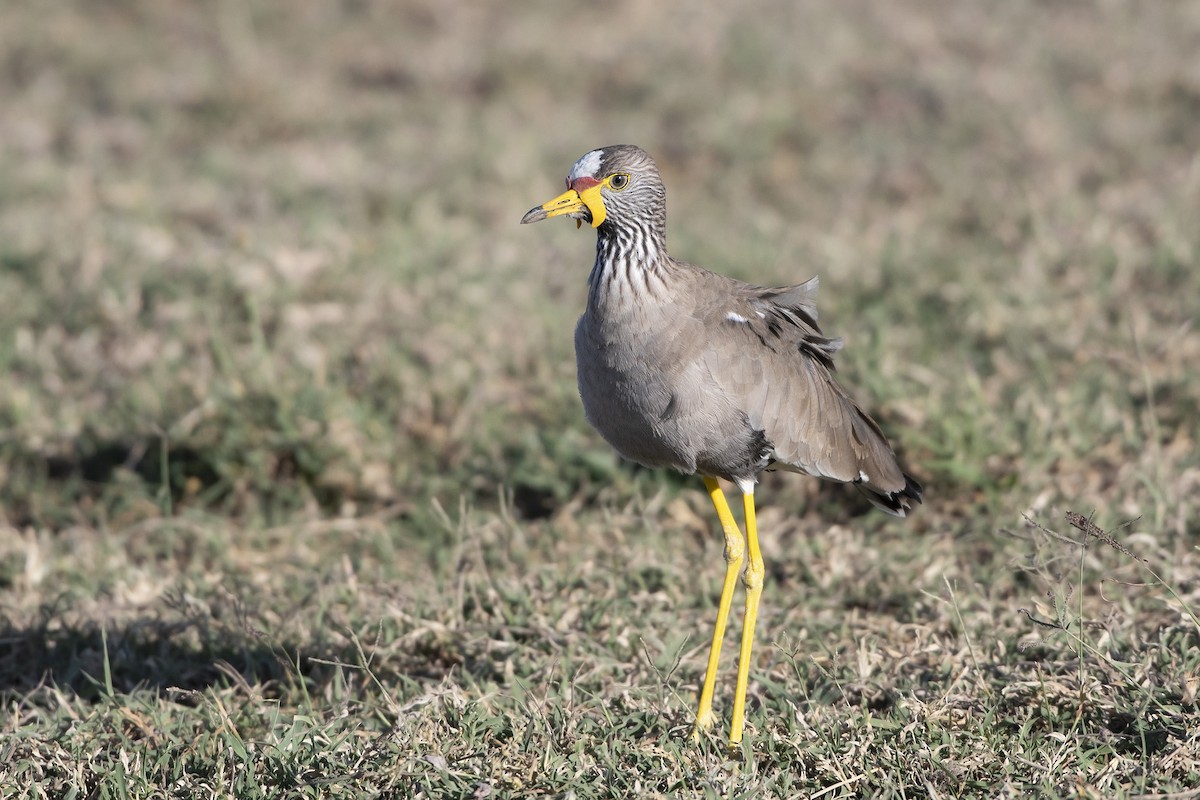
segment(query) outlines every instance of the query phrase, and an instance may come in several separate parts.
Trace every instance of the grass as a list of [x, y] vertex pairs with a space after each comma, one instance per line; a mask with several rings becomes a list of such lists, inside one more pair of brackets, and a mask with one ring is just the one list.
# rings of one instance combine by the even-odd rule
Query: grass
[[[1188, 797], [1200, 790], [1198, 593], [1200, 322], [1200, 79], [1193, 66], [1200, 19], [1188, 5], [1007, 4], [992, 9], [951, 3], [702, 6], [683, 16], [667, 5], [150, 3], [7, 3], [0, 12], [0, 375], [0, 785], [4, 797]], [[840, 373], [895, 437], [928, 498], [908, 522], [885, 519], [844, 488], [771, 474], [758, 493], [767, 578], [742, 751], [688, 738], [723, 566], [720, 535], [697, 481], [623, 465], [586, 426], [576, 397], [570, 341], [593, 245], [570, 225], [520, 228], [521, 213], [554, 194], [568, 165], [590, 147], [634, 141], [657, 155], [670, 187], [672, 251], [721, 272], [772, 285], [822, 275], [822, 323], [847, 339]], [[727, 647], [716, 707], [727, 726], [734, 667]]]

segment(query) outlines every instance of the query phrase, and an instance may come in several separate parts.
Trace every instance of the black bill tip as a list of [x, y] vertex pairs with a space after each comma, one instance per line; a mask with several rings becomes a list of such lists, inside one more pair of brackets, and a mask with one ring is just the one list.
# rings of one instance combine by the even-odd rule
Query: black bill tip
[[522, 217], [521, 224], [527, 224], [540, 221], [546, 219], [548, 215], [546, 211], [540, 206], [538, 206], [533, 208]]

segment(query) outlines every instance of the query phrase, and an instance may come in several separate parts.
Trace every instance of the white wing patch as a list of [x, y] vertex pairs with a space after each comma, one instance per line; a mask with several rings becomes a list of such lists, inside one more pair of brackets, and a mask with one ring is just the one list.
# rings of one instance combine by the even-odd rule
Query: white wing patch
[[735, 312], [731, 311], [725, 315], [725, 320], [736, 323], [742, 323], [744, 324], [750, 322], [747, 318]]
[[860, 470], [859, 475], [859, 482], [865, 483], [869, 483], [869, 477], [864, 471]]
[[595, 178], [600, 168], [602, 152], [601, 150], [593, 150], [582, 156], [573, 166], [570, 173], [570, 178], [573, 180], [580, 177], [591, 177]]

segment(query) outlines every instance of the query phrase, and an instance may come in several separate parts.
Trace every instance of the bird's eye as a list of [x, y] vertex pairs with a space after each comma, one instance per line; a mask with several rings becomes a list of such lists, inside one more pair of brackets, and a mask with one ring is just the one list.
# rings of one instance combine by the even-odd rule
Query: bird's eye
[[618, 173], [610, 176], [608, 183], [610, 188], [616, 191], [622, 190], [628, 186], [630, 182], [630, 175], [622, 173]]

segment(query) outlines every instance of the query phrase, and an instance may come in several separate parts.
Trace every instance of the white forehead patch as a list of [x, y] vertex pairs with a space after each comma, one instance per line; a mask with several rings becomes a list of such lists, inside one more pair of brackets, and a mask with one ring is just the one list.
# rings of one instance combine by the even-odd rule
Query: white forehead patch
[[593, 150], [582, 156], [573, 166], [569, 176], [571, 180], [581, 177], [595, 177], [600, 169], [602, 152], [601, 150]]

